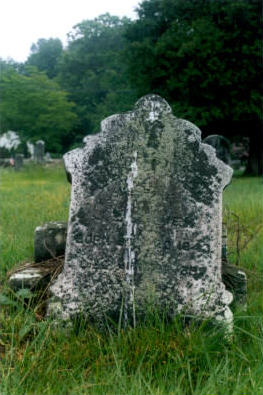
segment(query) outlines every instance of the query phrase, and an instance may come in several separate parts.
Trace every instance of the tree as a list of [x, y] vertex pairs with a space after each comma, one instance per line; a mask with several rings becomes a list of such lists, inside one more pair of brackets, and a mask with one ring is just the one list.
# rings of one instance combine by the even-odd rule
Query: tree
[[0, 85], [1, 97], [0, 106], [1, 128], [2, 133], [8, 130], [14, 130], [18, 132], [25, 138], [35, 141], [42, 138], [46, 143], [47, 149], [53, 152], [62, 152], [70, 146], [71, 134], [72, 129], [76, 120], [76, 116], [73, 111], [74, 107], [73, 103], [69, 102], [67, 98], [67, 93], [61, 89], [57, 83], [49, 79], [45, 73], [38, 72], [36, 68], [25, 68], [25, 74], [19, 74], [12, 65], [5, 64], [0, 76]]
[[31, 53], [26, 61], [27, 65], [36, 66], [39, 71], [45, 71], [49, 78], [53, 78], [57, 75], [58, 69], [58, 63], [61, 58], [63, 50], [63, 46], [61, 41], [57, 38], [44, 39], [42, 38], [35, 43], [31, 45]]
[[249, 170], [257, 173], [262, 171], [262, 118], [261, 109], [262, 95], [261, 72], [261, 6], [259, 0], [148, 0], [142, 2], [138, 9], [138, 19], [127, 27], [126, 35], [127, 43], [126, 56], [131, 82], [135, 86], [139, 95], [151, 92], [159, 93], [170, 102], [176, 115], [187, 118], [201, 127], [205, 134], [218, 133], [230, 137], [236, 134], [250, 135], [250, 153]]
[[76, 103], [76, 110], [79, 120], [78, 131], [81, 130], [79, 133], [79, 140], [88, 133], [93, 133], [99, 131], [99, 122], [104, 118], [112, 113], [126, 110], [130, 108], [135, 98], [134, 92], [131, 88], [126, 74], [125, 65], [121, 57], [124, 46], [124, 41], [123, 32], [126, 26], [129, 22], [127, 18], [120, 18], [106, 14], [92, 20], [86, 20], [75, 26], [73, 30], [69, 35], [69, 43], [67, 48], [64, 52], [60, 67], [59, 81], [64, 89], [68, 91], [70, 99]]

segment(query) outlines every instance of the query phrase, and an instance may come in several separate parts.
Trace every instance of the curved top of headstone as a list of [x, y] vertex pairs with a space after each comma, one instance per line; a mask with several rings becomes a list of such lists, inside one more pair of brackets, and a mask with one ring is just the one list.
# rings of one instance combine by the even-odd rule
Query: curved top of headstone
[[93, 155], [94, 150], [105, 145], [114, 143], [116, 136], [120, 134], [120, 128], [125, 139], [126, 127], [129, 132], [128, 124], [134, 124], [139, 121], [144, 125], [146, 133], [153, 134], [159, 133], [163, 126], [167, 121], [171, 124], [173, 128], [180, 130], [180, 134], [185, 135], [186, 142], [195, 145], [195, 151], [199, 155], [204, 151], [210, 165], [220, 169], [220, 173], [222, 177], [222, 184], [223, 188], [230, 183], [232, 175], [232, 169], [224, 163], [216, 154], [216, 150], [213, 145], [203, 144], [201, 138], [201, 130], [195, 125], [189, 121], [183, 119], [177, 118], [173, 114], [170, 106], [165, 99], [158, 95], [154, 94], [148, 94], [139, 99], [136, 103], [133, 110], [122, 113], [112, 115], [102, 120], [100, 132], [94, 135], [88, 135], [83, 139], [84, 147], [76, 149], [65, 154], [64, 159], [68, 180], [71, 180], [71, 171], [75, 168], [80, 166], [84, 156], [87, 162], [88, 157]]
[[[158, 95], [154, 94], [148, 94], [139, 99], [135, 104], [133, 110], [122, 113], [112, 115], [101, 121], [100, 132], [94, 135], [88, 135], [83, 139], [85, 154], [91, 153], [97, 145], [102, 143], [109, 139], [114, 138], [115, 130], [125, 123], [133, 122], [139, 119], [151, 123], [156, 121], [165, 115], [172, 114], [172, 110], [167, 101]], [[64, 159], [65, 163], [68, 163], [70, 169], [73, 161], [68, 161], [69, 155], [70, 155], [74, 162], [74, 157], [79, 162], [81, 154], [81, 149], [77, 149], [65, 154]]]
[[225, 145], [226, 146], [230, 149], [231, 144], [230, 142], [227, 138], [222, 135], [213, 134], [215, 135], [210, 135], [203, 139], [203, 143], [209, 144], [216, 148], [217, 144]]
[[148, 113], [149, 115], [148, 120], [153, 121], [157, 119], [158, 119], [159, 115], [164, 114], [168, 114], [172, 112], [172, 110], [167, 101], [158, 95], [154, 94], [148, 94], [139, 99], [135, 104], [134, 108], [135, 112], [137, 110]]

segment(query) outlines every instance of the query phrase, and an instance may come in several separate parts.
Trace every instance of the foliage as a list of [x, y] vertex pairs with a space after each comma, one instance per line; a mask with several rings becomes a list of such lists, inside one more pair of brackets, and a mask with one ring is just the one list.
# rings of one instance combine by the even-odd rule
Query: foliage
[[[36, 166], [25, 168], [18, 173], [8, 170], [1, 171], [1, 264], [0, 323], [0, 393], [4, 395], [81, 394], [177, 395], [258, 395], [262, 394], [263, 325], [262, 306], [262, 286], [263, 232], [259, 233], [241, 253], [241, 268], [247, 272], [249, 289], [247, 312], [236, 312], [233, 338], [227, 342], [221, 329], [204, 323], [200, 326], [194, 324], [185, 328], [179, 318], [167, 324], [162, 316], [149, 309], [145, 322], [138, 323], [136, 329], [123, 330], [111, 326], [103, 333], [84, 321], [76, 322], [71, 330], [55, 326], [51, 322], [42, 320], [41, 305], [33, 306], [32, 295], [12, 295], [5, 285], [5, 273], [19, 261], [33, 259], [33, 233], [36, 226], [50, 220], [67, 220], [70, 187], [66, 180], [63, 168], [41, 168]], [[224, 205], [237, 214], [245, 225], [251, 228], [262, 221], [262, 178], [235, 178], [224, 194]]]
[[229, 136], [242, 134], [251, 137], [250, 155], [256, 155], [261, 167], [263, 142], [262, 133], [262, 114], [261, 110], [262, 98], [261, 70], [262, 44], [262, 23], [261, 2], [256, 0], [144, 0], [138, 8], [139, 19], [127, 27], [126, 37], [128, 42], [126, 53], [126, 59], [132, 84], [140, 96], [149, 92], [158, 93], [169, 101], [177, 116], [188, 119], [202, 127], [207, 134], [221, 134]]
[[220, 120], [247, 120], [260, 119], [260, 100], [262, 96], [261, 87], [259, 83], [261, 79], [260, 50], [261, 31], [260, 26], [260, 4], [256, 1], [235, 1], [225, 0], [221, 1], [203, 0], [196, 1], [184, 0], [148, 0], [141, 3], [139, 10], [139, 19], [129, 27], [126, 35], [129, 43], [127, 54], [129, 61], [129, 71], [133, 82], [141, 95], [151, 91], [159, 93], [170, 101], [176, 110], [176, 114], [182, 115], [202, 126]]
[[68, 91], [71, 99], [76, 103], [76, 111], [79, 118], [80, 139], [88, 133], [93, 133], [99, 131], [99, 122], [108, 115], [129, 109], [134, 100], [134, 95], [132, 90], [127, 81], [128, 79], [125, 72], [125, 67], [121, 57], [121, 52], [124, 46], [123, 32], [125, 27], [129, 22], [127, 18], [122, 19], [106, 14], [92, 20], [86, 20], [75, 26], [73, 30], [69, 35], [69, 43], [67, 48], [64, 52], [60, 67], [59, 80], [64, 89]]
[[37, 43], [32, 44], [31, 49], [31, 53], [28, 58], [26, 64], [28, 65], [37, 67], [39, 71], [44, 71], [49, 78], [53, 78], [57, 75], [58, 71], [58, 64], [63, 52], [63, 46], [61, 41], [57, 38], [43, 39], [44, 38], [37, 40]]
[[45, 222], [54, 221], [67, 221], [70, 193], [70, 184], [67, 182], [66, 177], [62, 164], [58, 167], [41, 167], [37, 165], [25, 166], [20, 172], [16, 172], [10, 169], [2, 169], [0, 174], [1, 188], [0, 192], [1, 196], [0, 206], [1, 216], [0, 234], [1, 246], [1, 270], [7, 271], [11, 269], [11, 266], [20, 261], [29, 260], [33, 257], [33, 246], [34, 232], [35, 228]]
[[[250, 138], [250, 151], [247, 172], [262, 174], [263, 167], [262, 152], [263, 144], [261, 104], [262, 100], [261, 68], [262, 46], [261, 29], [262, 25], [261, 2], [257, 0], [144, 0], [137, 8], [138, 17], [135, 21], [106, 14], [92, 20], [85, 20], [75, 26], [68, 36], [68, 45], [64, 50], [59, 39], [39, 39], [31, 48], [31, 53], [25, 65], [12, 62], [13, 75], [10, 79], [10, 87], [1, 85], [2, 95], [7, 104], [2, 106], [5, 112], [1, 117], [4, 129], [10, 124], [16, 124], [15, 130], [22, 130], [44, 140], [48, 138], [50, 149], [60, 152], [80, 144], [84, 135], [99, 132], [99, 123], [106, 116], [131, 109], [137, 98], [147, 93], [157, 93], [166, 98], [172, 106], [175, 115], [188, 119], [202, 128], [204, 134], [222, 134], [229, 138], [242, 135]], [[27, 89], [24, 100], [20, 94], [22, 82], [34, 90], [39, 85], [39, 97], [36, 93], [27, 101]], [[48, 75], [52, 81], [40, 73], [29, 71], [28, 66], [34, 66]], [[9, 65], [0, 61], [3, 75], [10, 74]], [[44, 90], [57, 97], [43, 101]], [[41, 123], [36, 109], [38, 99], [41, 113], [45, 112]], [[20, 115], [9, 106], [13, 101], [13, 94], [15, 98], [15, 108], [21, 108]], [[51, 123], [55, 124], [56, 133], [49, 132]], [[8, 90], [13, 92], [5, 97]], [[23, 118], [30, 118], [30, 123]]]
[[43, 73], [32, 67], [26, 67], [23, 74], [18, 72], [11, 66], [5, 67], [0, 76], [0, 82], [1, 98], [0, 105], [1, 131], [14, 130], [18, 132], [22, 137], [29, 138], [33, 141], [42, 139], [46, 142], [46, 146], [48, 150], [60, 152], [63, 148], [63, 146], [67, 146], [69, 137], [76, 118], [73, 112], [74, 105], [68, 101], [66, 92], [62, 90], [56, 82], [51, 80]]

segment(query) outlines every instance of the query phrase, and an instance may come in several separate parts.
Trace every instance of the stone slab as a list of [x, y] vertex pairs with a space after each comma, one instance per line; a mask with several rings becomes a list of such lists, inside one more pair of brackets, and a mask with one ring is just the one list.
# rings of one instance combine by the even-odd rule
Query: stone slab
[[232, 169], [217, 158], [214, 148], [201, 142], [201, 131], [189, 121], [176, 118], [165, 100], [155, 95], [147, 95], [137, 102], [133, 111], [112, 116], [102, 121], [100, 134], [86, 137], [84, 148], [71, 151], [64, 156], [66, 170], [72, 182], [72, 188], [65, 262], [64, 269], [51, 288], [53, 296], [49, 304], [48, 314], [67, 319], [82, 312], [97, 322], [108, 316], [118, 318], [122, 313], [124, 322], [134, 324], [149, 303], [162, 308], [172, 316], [179, 313], [204, 317], [213, 317], [231, 324], [232, 316], [229, 306], [232, 300], [232, 294], [226, 290], [222, 281], [221, 264], [222, 202], [222, 191], [231, 180]]

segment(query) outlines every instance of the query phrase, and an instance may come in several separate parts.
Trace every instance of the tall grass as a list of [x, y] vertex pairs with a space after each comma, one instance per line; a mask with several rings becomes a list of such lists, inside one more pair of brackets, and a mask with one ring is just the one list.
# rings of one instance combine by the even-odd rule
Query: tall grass
[[[248, 274], [249, 288], [248, 311], [235, 311], [235, 325], [232, 340], [225, 338], [222, 328], [213, 326], [208, 321], [198, 325], [193, 322], [190, 326], [184, 327], [179, 316], [172, 322], [168, 322], [158, 313], [149, 311], [145, 321], [138, 323], [136, 329], [129, 328], [125, 330], [111, 324], [106, 330], [99, 330], [85, 322], [76, 322], [71, 329], [57, 328], [40, 316], [33, 303], [24, 304], [25, 294], [4, 298], [7, 288], [3, 287], [0, 298], [2, 304], [0, 314], [0, 378], [0, 395], [38, 394], [71, 395], [80, 394], [127, 395], [263, 395], [263, 283], [262, 279], [263, 235], [260, 229], [252, 238], [248, 230], [261, 227], [263, 212], [263, 184], [260, 178], [238, 178], [226, 189], [224, 198], [225, 218], [229, 226], [230, 245], [229, 250], [234, 250], [236, 239], [236, 222], [238, 216], [242, 246], [246, 245], [247, 231], [249, 242], [240, 252], [240, 265]], [[9, 170], [2, 171], [0, 176], [1, 218], [1, 273], [3, 283], [6, 271], [19, 261], [32, 260], [33, 252], [33, 233], [36, 226], [49, 220], [67, 220], [70, 189], [62, 168], [45, 169], [34, 167], [16, 173]], [[237, 256], [233, 253], [230, 257], [235, 264]]]

